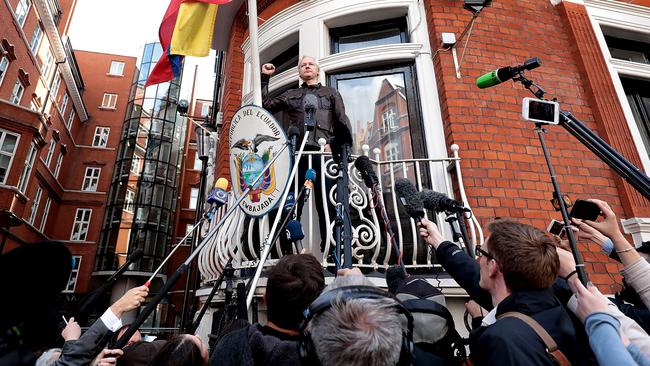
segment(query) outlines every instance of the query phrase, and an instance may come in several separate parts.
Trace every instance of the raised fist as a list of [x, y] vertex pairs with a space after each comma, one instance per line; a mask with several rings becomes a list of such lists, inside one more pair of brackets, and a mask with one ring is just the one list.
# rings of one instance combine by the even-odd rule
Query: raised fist
[[261, 71], [263, 74], [271, 76], [272, 75], [275, 73], [275, 67], [274, 65], [270, 63], [267, 63], [262, 66], [262, 70]]

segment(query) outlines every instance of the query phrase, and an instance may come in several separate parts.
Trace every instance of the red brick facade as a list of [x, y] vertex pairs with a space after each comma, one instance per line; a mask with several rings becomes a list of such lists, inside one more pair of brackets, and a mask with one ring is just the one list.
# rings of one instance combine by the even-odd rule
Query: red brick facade
[[[532, 95], [520, 85], [510, 82], [482, 91], [475, 86], [475, 79], [486, 72], [502, 66], [519, 64], [530, 57], [539, 57], [544, 65], [529, 73], [530, 78], [542, 85], [551, 97], [557, 97], [564, 110], [570, 111], [638, 167], [642, 166], [616, 93], [584, 6], [566, 1], [555, 7], [548, 1], [526, 0], [494, 1], [477, 17], [460, 70], [462, 77], [457, 79], [451, 52], [441, 51], [432, 57], [447, 146], [459, 144], [466, 192], [475, 214], [483, 224], [495, 217], [512, 217], [544, 229], [551, 218], [560, 218], [549, 203], [553, 190], [538, 137], [533, 131], [534, 125], [521, 119], [521, 99]], [[595, 197], [609, 202], [620, 218], [650, 216], [650, 202], [621, 180], [615, 172], [561, 127], [548, 127], [546, 139], [562, 190], [573, 199]], [[244, 64], [241, 46], [247, 36], [247, 23], [242, 9], [233, 24], [226, 64], [222, 110], [224, 114], [224, 131], [228, 130], [230, 120], [241, 103]], [[473, 15], [456, 0], [425, 0], [424, 5], [431, 49], [439, 50], [442, 32], [452, 32], [459, 36]], [[611, 293], [613, 284], [619, 282], [618, 265], [609, 261], [596, 245], [581, 244], [592, 281]], [[260, 19], [268, 19], [287, 7], [294, 5], [297, 1], [276, 1], [259, 12]], [[218, 152], [217, 176], [228, 175], [228, 148], [226, 143], [221, 143]], [[649, 1], [633, 1], [637, 5], [650, 6]], [[459, 56], [465, 43], [463, 38], [458, 45]]]
[[[3, 253], [18, 246], [42, 240], [58, 240], [66, 243], [75, 256], [81, 256], [81, 263], [74, 292], [80, 293], [87, 292], [95, 260], [96, 246], [104, 216], [104, 208], [108, 192], [131, 84], [136, 72], [136, 58], [78, 51], [59, 60], [46, 32], [58, 30], [59, 37], [64, 37], [76, 4], [76, 0], [60, 0], [61, 13], [55, 29], [48, 29], [36, 3], [32, 3], [22, 28], [14, 13], [19, 0], [11, 0], [9, 8], [3, 3], [0, 13], [0, 30], [2, 46], [12, 56], [0, 88], [0, 130], [20, 136], [4, 185], [0, 185], [0, 211], [10, 212], [23, 220], [20, 225], [3, 229]], [[79, 208], [91, 209], [90, 221], [85, 229], [86, 235], [72, 241], [72, 235], [75, 216]], [[97, 126], [110, 128], [106, 146], [92, 146]], [[88, 167], [101, 169], [97, 182], [84, 188], [84, 177]], [[105, 91], [118, 95], [115, 108], [107, 109], [100, 108]], [[16, 80], [20, 80], [26, 88], [19, 103], [10, 102]], [[112, 60], [124, 63], [123, 76], [108, 75]], [[37, 148], [32, 170], [23, 169], [33, 143]], [[30, 43], [37, 26], [41, 26], [44, 33], [32, 52]], [[25, 189], [20, 190], [22, 172], [29, 172], [24, 183]], [[72, 84], [75, 72], [83, 76]], [[74, 94], [83, 95], [83, 99], [74, 100]], [[80, 114], [89, 117], [80, 119]], [[72, 73], [65, 71], [68, 66]], [[36, 199], [40, 190], [40, 200]]]

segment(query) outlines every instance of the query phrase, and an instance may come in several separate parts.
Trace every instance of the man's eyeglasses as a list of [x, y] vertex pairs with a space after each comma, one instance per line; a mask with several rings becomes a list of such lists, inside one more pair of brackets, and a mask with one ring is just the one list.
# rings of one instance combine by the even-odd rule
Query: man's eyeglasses
[[482, 249], [481, 250], [481, 245], [477, 245], [475, 249], [475, 254], [477, 258], [484, 256], [489, 259], [494, 259], [494, 258], [491, 254], [486, 251]]

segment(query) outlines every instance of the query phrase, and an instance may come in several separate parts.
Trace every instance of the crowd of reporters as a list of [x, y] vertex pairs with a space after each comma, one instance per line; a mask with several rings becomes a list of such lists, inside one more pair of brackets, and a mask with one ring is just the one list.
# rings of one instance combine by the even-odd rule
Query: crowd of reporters
[[[497, 219], [489, 224], [489, 237], [475, 249], [476, 258], [442, 236], [435, 223], [423, 218], [419, 225], [419, 234], [430, 248], [435, 260], [471, 297], [465, 306], [472, 319], [468, 340], [460, 338], [441, 291], [422, 276], [409, 275], [398, 266], [386, 271], [387, 291], [379, 289], [371, 277], [365, 277], [359, 269], [343, 269], [326, 288], [323, 267], [313, 255], [305, 254], [283, 256], [268, 272], [264, 301], [267, 317], [265, 324], [252, 324], [240, 319], [228, 324], [210, 351], [196, 335], [180, 334], [168, 340], [143, 341], [137, 331], [122, 350], [110, 348], [127, 326], [120, 320], [124, 314], [138, 308], [149, 294], [146, 286], [134, 287], [115, 302], [83, 333], [74, 318], [64, 319], [67, 323], [60, 332], [56, 300], [67, 282], [71, 267], [71, 254], [62, 243], [50, 242], [23, 246], [0, 256], [0, 291], [7, 297], [0, 302], [0, 365], [7, 365], [265, 365], [564, 365], [650, 365], [650, 312], [650, 265], [644, 255], [649, 252], [647, 244], [635, 249], [620, 231], [616, 216], [606, 202], [591, 200], [600, 208], [602, 219], [595, 221], [574, 220], [573, 230], [581, 240], [594, 242], [623, 265], [624, 289], [614, 298], [606, 298], [589, 282], [585, 287], [578, 277], [573, 255], [562, 240], [531, 226], [507, 219]], [[56, 345], [59, 333], [64, 342]]]

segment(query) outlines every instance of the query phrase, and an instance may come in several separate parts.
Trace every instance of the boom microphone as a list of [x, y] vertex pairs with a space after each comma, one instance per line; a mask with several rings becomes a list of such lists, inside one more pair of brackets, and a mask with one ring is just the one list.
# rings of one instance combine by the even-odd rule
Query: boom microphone
[[451, 211], [458, 212], [470, 212], [470, 210], [463, 206], [462, 202], [457, 201], [450, 198], [446, 195], [435, 191], [426, 189], [420, 192], [419, 195], [422, 201], [424, 208], [437, 212]]
[[360, 173], [367, 187], [371, 189], [377, 185], [378, 185], [379, 181], [373, 169], [369, 158], [365, 155], [357, 158], [354, 164], [357, 169]]
[[396, 179], [394, 189], [399, 198], [400, 201], [406, 210], [408, 215], [418, 223], [424, 216], [424, 210], [421, 197], [416, 189], [408, 179], [399, 178]]
[[512, 67], [509, 66], [500, 68], [480, 76], [476, 81], [476, 85], [481, 89], [488, 88], [509, 80], [524, 70], [531, 70], [541, 66], [541, 62], [539, 58], [532, 58], [524, 62], [524, 64]]

